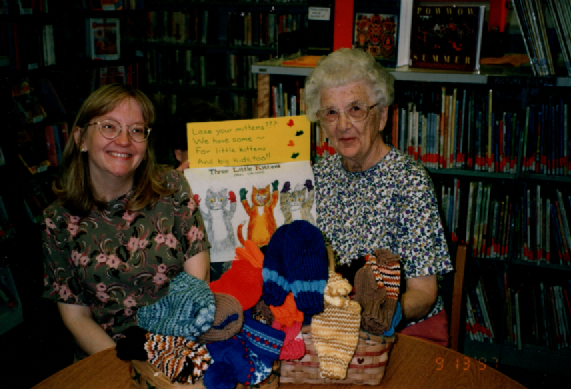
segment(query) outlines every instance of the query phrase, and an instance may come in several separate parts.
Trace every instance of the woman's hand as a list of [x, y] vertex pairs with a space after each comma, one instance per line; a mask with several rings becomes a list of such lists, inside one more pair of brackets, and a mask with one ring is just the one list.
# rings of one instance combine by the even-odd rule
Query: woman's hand
[[58, 302], [58, 309], [65, 325], [70, 331], [78, 344], [87, 354], [91, 355], [114, 346], [115, 346], [114, 340], [103, 330], [101, 326], [94, 321], [89, 307], [75, 304], [67, 304]]
[[188, 168], [189, 168], [190, 163], [188, 160], [183, 162], [175, 169], [181, 172], [183, 172]]

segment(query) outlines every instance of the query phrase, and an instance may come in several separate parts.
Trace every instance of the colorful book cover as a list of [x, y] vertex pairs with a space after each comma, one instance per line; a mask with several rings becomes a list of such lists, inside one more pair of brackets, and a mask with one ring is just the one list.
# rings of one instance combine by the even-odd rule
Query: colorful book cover
[[120, 60], [120, 20], [117, 18], [91, 18], [87, 20], [87, 56], [92, 59], [101, 60]]
[[471, 72], [479, 69], [480, 48], [484, 16], [485, 6], [448, 6], [432, 5], [430, 6], [418, 6], [413, 9], [413, 16], [410, 49], [410, 57], [409, 66], [416, 68], [428, 68]]

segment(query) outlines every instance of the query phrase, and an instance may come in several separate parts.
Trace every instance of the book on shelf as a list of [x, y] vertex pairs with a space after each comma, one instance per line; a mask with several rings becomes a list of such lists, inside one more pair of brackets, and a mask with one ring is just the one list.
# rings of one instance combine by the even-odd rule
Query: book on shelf
[[516, 17], [522, 34], [527, 53], [530, 59], [534, 75], [543, 76], [555, 75], [554, 65], [546, 30], [545, 16], [543, 10], [543, 6], [539, 0], [512, 0], [512, 4], [514, 8]]
[[47, 153], [45, 137], [44, 132], [37, 128], [28, 128], [18, 131], [18, 157], [27, 170], [32, 174], [40, 173], [46, 171], [50, 164]]
[[66, 115], [67, 111], [62, 102], [51, 81], [46, 78], [42, 78], [39, 82], [39, 86], [37, 90], [38, 94], [38, 99], [40, 103], [45, 110], [48, 116], [59, 116]]
[[480, 51], [485, 10], [485, 6], [439, 5], [414, 6], [411, 30], [410, 53], [409, 66], [413, 68], [425, 68], [472, 72], [479, 69]]
[[120, 44], [121, 40], [120, 33], [120, 22], [119, 18], [86, 18], [86, 54], [88, 58], [96, 60], [120, 60]]
[[40, 102], [37, 95], [28, 78], [24, 78], [12, 84], [11, 91], [12, 99], [22, 122], [25, 123], [38, 123], [44, 120], [48, 116], [44, 108]]
[[369, 53], [382, 64], [386, 67], [396, 67], [397, 63], [399, 42], [398, 41], [400, 24], [401, 0], [388, 0], [381, 2], [365, 2], [355, 1], [354, 10], [355, 14], [353, 40], [353, 48], [359, 48]]
[[555, 0], [546, 0], [548, 8], [552, 18], [555, 29], [557, 35], [562, 57], [566, 67], [568, 76], [571, 76], [571, 26], [569, 22], [571, 15], [571, 7], [568, 2], [563, 2]]

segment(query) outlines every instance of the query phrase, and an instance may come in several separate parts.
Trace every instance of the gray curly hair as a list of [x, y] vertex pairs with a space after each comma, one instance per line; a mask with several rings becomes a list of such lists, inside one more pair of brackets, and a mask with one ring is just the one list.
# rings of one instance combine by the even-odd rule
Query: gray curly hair
[[309, 121], [317, 121], [316, 115], [320, 108], [321, 91], [326, 88], [342, 86], [359, 81], [365, 81], [371, 84], [377, 101], [379, 101], [381, 106], [390, 106], [394, 98], [394, 77], [390, 74], [368, 53], [360, 49], [341, 48], [321, 59], [305, 81], [304, 96], [306, 107], [306, 115]]

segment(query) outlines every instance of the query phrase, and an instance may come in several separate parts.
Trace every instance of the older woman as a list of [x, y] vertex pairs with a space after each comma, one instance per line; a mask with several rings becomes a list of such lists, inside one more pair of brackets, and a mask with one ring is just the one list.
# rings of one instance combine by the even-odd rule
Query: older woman
[[308, 120], [320, 122], [337, 153], [320, 162], [314, 169], [317, 201], [318, 225], [328, 238], [341, 264], [347, 264], [358, 257], [373, 253], [377, 249], [386, 249], [400, 257], [406, 280], [401, 298], [402, 312], [408, 326], [404, 331], [443, 344], [448, 342], [447, 322], [442, 300], [438, 295], [437, 276], [452, 270], [448, 249], [439, 216], [433, 184], [422, 165], [384, 142], [382, 134], [388, 119], [388, 108], [393, 101], [394, 79], [370, 55], [359, 49], [340, 49], [323, 58], [307, 79], [305, 85], [305, 94]]
[[155, 117], [153, 105], [143, 93], [127, 85], [111, 84], [94, 91], [81, 106], [63, 155], [61, 166], [61, 178], [54, 183], [54, 191], [59, 199], [44, 211], [43, 237], [45, 297], [57, 302], [63, 322], [73, 335], [81, 349], [77, 354], [78, 358], [113, 346], [126, 328], [136, 324], [136, 312], [139, 307], [152, 304], [167, 294], [169, 281], [184, 270], [206, 284], [209, 270], [209, 244], [204, 231], [204, 223], [187, 181], [180, 172], [173, 170], [165, 172], [155, 164], [149, 137], [151, 133], [150, 125]]

